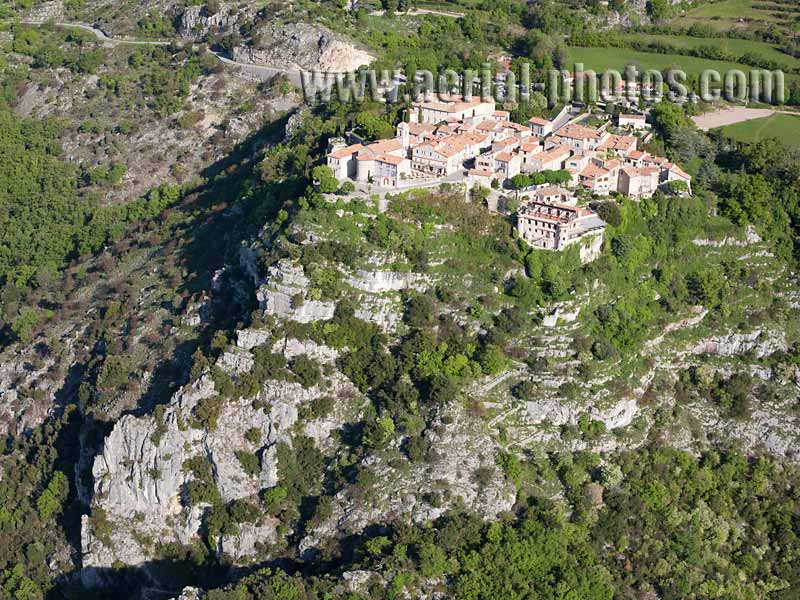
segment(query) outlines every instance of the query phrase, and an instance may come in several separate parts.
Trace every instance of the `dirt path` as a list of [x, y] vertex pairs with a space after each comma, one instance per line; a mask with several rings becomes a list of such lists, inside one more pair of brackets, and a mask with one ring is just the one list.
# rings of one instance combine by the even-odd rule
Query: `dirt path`
[[792, 114], [796, 115], [800, 113], [790, 111], [759, 108], [751, 108], [739, 106], [718, 109], [692, 118], [698, 129], [705, 131], [712, 129], [745, 121], [767, 117], [777, 113], [786, 114]]

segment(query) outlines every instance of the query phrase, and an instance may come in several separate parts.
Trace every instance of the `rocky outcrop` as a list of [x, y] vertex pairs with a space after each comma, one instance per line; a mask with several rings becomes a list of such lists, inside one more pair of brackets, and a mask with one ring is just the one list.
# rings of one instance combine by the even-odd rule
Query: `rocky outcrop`
[[216, 13], [210, 14], [206, 6], [188, 6], [179, 18], [177, 29], [180, 36], [187, 37], [200, 38], [210, 33], [217, 34], [222, 34], [232, 30], [236, 23], [236, 18], [232, 15], [230, 7], [222, 5]]
[[230, 375], [238, 375], [246, 373], [253, 369], [254, 359], [250, 352], [237, 348], [232, 348], [225, 351], [218, 360], [217, 365]]
[[358, 290], [374, 294], [411, 289], [419, 291], [423, 291], [428, 288], [428, 283], [425, 277], [416, 273], [410, 273], [386, 271], [371, 271], [359, 270], [354, 274], [346, 279], [346, 283], [352, 287]]
[[199, 588], [191, 587], [187, 587], [182, 590], [180, 595], [172, 600], [200, 600], [203, 596]]
[[724, 356], [741, 355], [753, 351], [758, 358], [770, 355], [779, 351], [785, 351], [787, 347], [785, 333], [765, 331], [759, 329], [749, 333], [733, 333], [703, 339], [690, 349], [690, 353], [695, 355], [706, 354], [717, 356]]
[[256, 555], [260, 547], [276, 543], [278, 539], [277, 527], [278, 523], [277, 519], [267, 516], [262, 516], [260, 523], [244, 523], [240, 524], [238, 533], [231, 535], [222, 535], [219, 542], [220, 551], [235, 560], [240, 561]]
[[267, 281], [257, 292], [259, 302], [266, 315], [273, 315], [281, 319], [292, 320], [305, 323], [321, 320], [327, 320], [333, 317], [335, 307], [335, 303], [315, 300], [307, 300], [305, 296], [311, 287], [310, 280], [305, 276], [302, 266], [295, 264], [289, 260], [285, 259], [280, 261], [268, 269]]
[[556, 426], [577, 424], [580, 416], [585, 413], [589, 415], [591, 419], [603, 422], [607, 430], [610, 430], [627, 427], [638, 413], [636, 398], [625, 398], [606, 406], [596, 406], [590, 403], [565, 403], [561, 397], [553, 397], [527, 402], [525, 409], [528, 422], [541, 424], [545, 423]]
[[359, 533], [367, 526], [394, 518], [411, 520], [418, 523], [434, 520], [456, 506], [462, 506], [488, 520], [495, 519], [500, 513], [510, 510], [516, 500], [516, 490], [496, 464], [497, 445], [481, 420], [469, 417], [461, 403], [453, 402], [444, 413], [424, 435], [429, 447], [425, 463], [413, 463], [406, 469], [398, 470], [391, 459], [381, 455], [368, 456], [360, 466], [373, 474], [377, 485], [367, 490], [346, 489], [336, 496], [331, 516], [324, 522], [311, 530], [298, 546], [301, 553], [313, 554], [313, 549], [325, 538]]
[[307, 356], [323, 364], [334, 364], [339, 355], [339, 351], [324, 345], [318, 344], [310, 340], [299, 340], [292, 338], [286, 338], [275, 343], [273, 347], [273, 352], [277, 352], [282, 354], [289, 360], [298, 356], [303, 355]]
[[574, 310], [570, 311], [563, 307], [557, 307], [552, 314], [545, 316], [542, 321], [542, 325], [549, 328], [556, 327], [560, 321], [572, 323], [579, 317], [581, 306], [573, 306]]
[[337, 73], [350, 72], [370, 63], [375, 58], [364, 50], [358, 48], [351, 42], [342, 38], [327, 28], [307, 23], [291, 23], [287, 24], [273, 21], [263, 25], [252, 35], [257, 42], [252, 46], [237, 46], [233, 52], [233, 59], [239, 62], [251, 63], [260, 65]]
[[28, 12], [26, 16], [28, 19], [36, 21], [43, 21], [63, 19], [65, 15], [64, 4], [63, 0], [53, 0], [39, 3]]
[[41, 337], [26, 345], [14, 344], [7, 346], [0, 356], [0, 435], [15, 435], [33, 430], [44, 422], [58, 402], [59, 396], [66, 397], [77, 388], [78, 381], [70, 377], [66, 369], [58, 368], [72, 363], [83, 331], [82, 325], [70, 326], [48, 338]]
[[[199, 380], [181, 389], [163, 412], [163, 416], [122, 417], [104, 443], [102, 453], [95, 458], [92, 473], [94, 481], [93, 514], [99, 510], [114, 529], [113, 541], [97, 534], [97, 523], [86, 516], [82, 525], [84, 579], [91, 583], [97, 570], [117, 563], [140, 565], [153, 557], [152, 541], [188, 543], [199, 533], [205, 505], [187, 506], [186, 485], [196, 477], [187, 467], [187, 460], [202, 456], [210, 464], [214, 484], [224, 502], [251, 497], [263, 489], [274, 486], [278, 482], [277, 444], [282, 441], [290, 444], [299, 409], [324, 394], [343, 399], [332, 416], [306, 423], [307, 434], [321, 444], [325, 443], [332, 430], [342, 426], [344, 413], [354, 405], [346, 399], [355, 399], [356, 410], [360, 403], [358, 391], [340, 375], [328, 379], [324, 390], [282, 381], [265, 381], [255, 398], [230, 399], [223, 402], [214, 429], [196, 428], [194, 412], [199, 403], [217, 395], [210, 375], [206, 374]], [[276, 542], [275, 523], [265, 516], [259, 524], [242, 524], [238, 534], [221, 540], [221, 550], [238, 560], [252, 554], [259, 544]], [[237, 456], [237, 450], [260, 455], [261, 471], [255, 476], [245, 471]], [[252, 430], [259, 432], [257, 441], [246, 433]]]
[[[344, 283], [354, 289], [353, 297], [356, 307], [355, 316], [365, 321], [375, 323], [385, 331], [394, 332], [402, 317], [402, 306], [399, 292], [409, 289], [425, 291], [431, 283], [424, 275], [411, 272], [376, 271], [360, 269], [344, 278]], [[257, 294], [260, 306], [266, 315], [271, 315], [283, 320], [291, 320], [303, 323], [332, 319], [335, 309], [335, 302], [307, 299], [313, 285], [301, 266], [288, 259], [282, 259], [269, 268], [263, 284], [259, 288]], [[245, 331], [240, 346], [256, 345], [251, 331]]]
[[240, 348], [247, 350], [251, 350], [255, 347], [266, 344], [271, 338], [271, 331], [260, 329], [250, 328], [237, 331], [237, 340], [236, 345]]
[[762, 238], [758, 234], [752, 226], [748, 226], [745, 233], [745, 239], [742, 240], [732, 236], [727, 236], [720, 240], [702, 239], [698, 238], [691, 241], [695, 246], [706, 246], [718, 248], [729, 246], [744, 247], [762, 242]]

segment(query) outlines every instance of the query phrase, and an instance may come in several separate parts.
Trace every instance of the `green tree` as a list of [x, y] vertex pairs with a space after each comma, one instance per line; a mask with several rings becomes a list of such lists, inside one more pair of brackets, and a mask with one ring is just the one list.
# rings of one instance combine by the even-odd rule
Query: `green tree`
[[335, 193], [338, 189], [339, 185], [331, 169], [326, 165], [319, 165], [312, 170], [312, 177], [320, 192], [325, 193]]

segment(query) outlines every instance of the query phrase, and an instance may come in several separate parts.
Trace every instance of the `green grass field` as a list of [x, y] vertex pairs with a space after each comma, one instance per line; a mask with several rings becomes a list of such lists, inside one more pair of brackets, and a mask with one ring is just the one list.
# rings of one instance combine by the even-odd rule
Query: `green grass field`
[[784, 68], [800, 69], [800, 59], [792, 57], [770, 44], [765, 42], [732, 38], [703, 38], [687, 36], [675, 36], [660, 34], [626, 33], [626, 38], [640, 42], [668, 44], [678, 48], [692, 49], [702, 47], [713, 47], [739, 56], [750, 53], [762, 56], [767, 59], [784, 65]]
[[793, 7], [789, 5], [772, 3], [767, 0], [719, 0], [721, 1], [708, 3], [688, 11], [683, 15], [674, 19], [676, 24], [687, 26], [697, 23], [710, 25], [716, 29], [725, 30], [733, 28], [740, 28], [745, 29], [752, 25], [760, 25], [775, 24], [788, 30], [797, 30], [797, 22], [792, 19], [800, 14], [800, 7]]
[[[599, 73], [608, 70], [615, 69], [624, 74], [626, 64], [633, 63], [638, 65], [639, 71], [650, 69], [662, 71], [669, 68], [675, 68], [683, 70], [689, 76], [698, 76], [705, 70], [709, 69], [717, 71], [723, 76], [728, 71], [737, 69], [742, 71], [746, 74], [750, 73], [753, 67], [732, 62], [711, 60], [673, 54], [665, 54], [641, 52], [618, 48], [595, 48], [569, 47], [570, 69], [577, 62], [583, 63], [585, 70], [593, 70]], [[800, 75], [785, 74], [785, 86], [796, 80], [800, 80]]]
[[[598, 71], [613, 69], [622, 70], [628, 63], [636, 63], [643, 69], [653, 69], [662, 70], [672, 67], [681, 69], [690, 75], [699, 75], [703, 70], [712, 69], [723, 73], [729, 70], [737, 69], [749, 72], [753, 67], [733, 62], [712, 60], [674, 54], [666, 54], [642, 52], [621, 48], [597, 48], [569, 47], [569, 56], [571, 63], [582, 62], [585, 69], [592, 69]], [[799, 76], [786, 75], [787, 82]]]
[[776, 138], [788, 147], [800, 148], [800, 115], [796, 116], [784, 114], [774, 114], [769, 117], [747, 121], [723, 127], [719, 129], [723, 134], [735, 140], [743, 142], [754, 142], [772, 137]]

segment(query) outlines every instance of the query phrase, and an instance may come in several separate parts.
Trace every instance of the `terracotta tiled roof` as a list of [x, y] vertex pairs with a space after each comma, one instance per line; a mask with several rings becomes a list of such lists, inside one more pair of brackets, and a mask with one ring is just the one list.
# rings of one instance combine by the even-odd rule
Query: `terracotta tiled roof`
[[688, 180], [691, 180], [691, 176], [681, 169], [679, 166], [675, 164], [671, 164], [671, 165], [668, 170]]
[[392, 164], [396, 166], [402, 163], [402, 162], [407, 159], [393, 155], [383, 154], [374, 159], [378, 162], [382, 162]]
[[598, 150], [620, 150], [625, 151], [635, 146], [637, 142], [636, 138], [632, 136], [624, 136], [612, 134], [598, 146]]
[[376, 155], [396, 151], [402, 149], [402, 140], [395, 138], [389, 139], [379, 140], [367, 145], [366, 149]]
[[636, 177], [651, 176], [659, 174], [659, 169], [656, 167], [644, 167], [638, 168], [630, 167], [626, 167], [622, 170], [630, 177]]
[[338, 159], [347, 157], [363, 149], [363, 145], [359, 144], [354, 144], [334, 151], [329, 153], [328, 156], [334, 158]]
[[580, 177], [588, 179], [595, 179], [602, 176], [607, 175], [609, 171], [593, 163], [589, 163], [580, 173]]
[[558, 134], [563, 138], [567, 138], [583, 140], [590, 139], [600, 139], [601, 135], [600, 131], [596, 129], [576, 124], [569, 124], [559, 129]]
[[571, 152], [570, 148], [563, 146], [557, 146], [543, 153], [538, 154], [536, 158], [541, 162], [549, 162], [558, 158], [565, 156], [569, 156]]
[[500, 125], [508, 129], [512, 129], [519, 132], [530, 132], [529, 128], [510, 121], [501, 121]]

